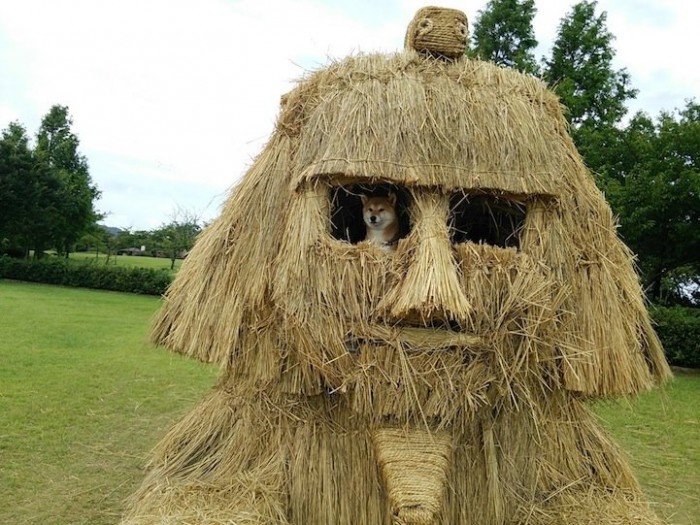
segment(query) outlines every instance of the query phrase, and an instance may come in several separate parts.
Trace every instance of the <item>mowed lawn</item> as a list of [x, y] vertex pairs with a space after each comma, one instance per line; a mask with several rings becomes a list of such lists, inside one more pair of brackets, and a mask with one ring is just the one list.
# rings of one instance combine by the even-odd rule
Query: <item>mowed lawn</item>
[[[172, 264], [171, 259], [167, 258], [146, 256], [112, 255], [109, 258], [109, 265], [132, 267], [138, 267], [160, 269], [160, 268], [170, 270]], [[77, 261], [88, 260], [96, 260], [100, 263], [106, 263], [107, 257], [105, 253], [100, 253], [96, 256], [94, 252], [75, 252], [70, 254], [70, 258]], [[179, 269], [183, 261], [177, 258], [175, 261], [174, 272]]]
[[613, 402], [600, 402], [594, 405], [595, 411], [620, 447], [626, 452], [643, 487], [646, 495], [659, 515], [665, 517], [672, 525], [700, 525], [700, 371], [674, 370], [675, 378], [664, 390], [644, 394], [632, 400], [617, 400]]
[[[48, 525], [84, 524], [95, 525], [117, 524], [126, 499], [140, 484], [149, 449], [163, 436], [168, 427], [196, 403], [215, 382], [219, 370], [157, 349], [147, 341], [148, 324], [160, 303], [158, 298], [117, 293], [0, 281], [0, 523]], [[632, 402], [598, 403], [594, 408], [617, 441], [629, 455], [648, 496], [659, 513], [676, 525], [694, 525], [700, 522], [700, 374], [681, 374], [665, 392], [647, 394]]]
[[215, 383], [217, 367], [207, 366], [152, 347], [147, 340], [148, 323], [159, 306], [159, 298], [119, 293], [0, 281], [0, 524], [70, 525], [117, 524], [126, 497], [136, 489], [141, 479], [148, 451], [178, 417], [185, 413]]

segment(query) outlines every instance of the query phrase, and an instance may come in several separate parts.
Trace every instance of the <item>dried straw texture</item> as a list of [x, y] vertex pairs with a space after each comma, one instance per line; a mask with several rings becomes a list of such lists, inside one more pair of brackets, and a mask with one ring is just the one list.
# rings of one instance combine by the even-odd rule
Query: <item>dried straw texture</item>
[[615, 447], [601, 431], [582, 403], [566, 394], [546, 394], [533, 405], [499, 410], [484, 409], [446, 430], [430, 432], [420, 425], [368, 427], [340, 393], [303, 398], [258, 391], [252, 393], [219, 388], [171, 431], [155, 451], [148, 478], [133, 499], [133, 505], [122, 525], [161, 524], [193, 524], [204, 525], [282, 523], [331, 525], [450, 524], [475, 525], [495, 524], [656, 525], [661, 524], [641, 499], [635, 480]]
[[[309, 76], [287, 95], [273, 136], [215, 222], [204, 232], [172, 285], [154, 328], [154, 340], [184, 354], [224, 366], [224, 375], [210, 397], [179, 423], [155, 450], [148, 477], [133, 500], [123, 525], [282, 523], [315, 525], [417, 523], [482, 525], [553, 524], [658, 525], [624, 460], [581, 403], [584, 398], [634, 394], [664, 382], [670, 374], [647, 314], [631, 255], [616, 236], [614, 219], [571, 142], [557, 99], [537, 80], [481, 62], [428, 60], [415, 52], [350, 58]], [[331, 237], [332, 193], [339, 184], [395, 184], [408, 194], [411, 229], [392, 252], [364, 242], [353, 244]], [[450, 240], [450, 201], [455, 192], [489, 194], [519, 202], [527, 209], [518, 249]]]
[[[567, 387], [590, 394], [626, 394], [646, 390], [669, 375], [656, 335], [651, 328], [629, 250], [617, 239], [613, 217], [570, 141], [557, 99], [538, 80], [477, 61], [446, 63], [405, 52], [388, 58], [380, 55], [348, 59], [313, 75], [286, 97], [275, 134], [227, 204], [220, 218], [204, 233], [170, 291], [155, 330], [155, 340], [175, 350], [201, 359], [226, 364], [235, 360], [242, 331], [258, 331], [271, 324], [278, 330], [300, 331], [315, 341], [307, 349], [315, 369], [342, 367], [348, 359], [344, 337], [389, 312], [400, 319], [417, 300], [421, 309], [489, 327], [488, 333], [507, 333], [506, 321], [519, 321], [519, 336], [541, 335], [527, 332], [531, 319], [540, 327], [551, 321], [546, 345], [559, 360], [560, 380]], [[392, 182], [412, 189], [415, 227], [393, 256], [380, 253], [368, 246], [347, 244], [330, 238], [328, 189], [349, 181]], [[469, 244], [452, 247], [447, 241], [447, 192], [455, 189], [478, 190], [526, 198], [528, 214], [521, 250], [517, 253]], [[540, 291], [540, 303], [527, 304], [521, 290]], [[286, 341], [306, 353], [292, 332]]]

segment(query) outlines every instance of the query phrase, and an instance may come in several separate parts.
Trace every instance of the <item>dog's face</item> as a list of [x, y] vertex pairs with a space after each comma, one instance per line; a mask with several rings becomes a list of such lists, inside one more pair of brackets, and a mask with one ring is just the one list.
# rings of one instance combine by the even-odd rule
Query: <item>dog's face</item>
[[395, 207], [396, 203], [396, 194], [390, 193], [387, 197], [381, 196], [374, 196], [370, 197], [365, 195], [361, 195], [363, 207], [363, 219], [368, 228], [375, 230], [383, 230], [395, 223], [397, 219]]

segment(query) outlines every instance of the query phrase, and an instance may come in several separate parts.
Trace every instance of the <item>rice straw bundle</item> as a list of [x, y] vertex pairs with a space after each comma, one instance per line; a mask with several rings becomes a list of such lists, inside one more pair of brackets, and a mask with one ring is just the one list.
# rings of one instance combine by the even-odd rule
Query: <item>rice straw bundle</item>
[[[309, 75], [284, 98], [274, 134], [216, 220], [200, 237], [169, 291], [154, 326], [153, 339], [175, 351], [222, 366], [222, 377], [209, 397], [173, 428], [154, 451], [146, 481], [134, 496], [122, 525], [289, 523], [306, 525], [419, 523], [478, 525], [552, 524], [655, 525], [661, 523], [647, 505], [626, 462], [583, 403], [588, 398], [635, 394], [663, 383], [671, 376], [644, 304], [631, 253], [616, 236], [614, 218], [569, 138], [559, 102], [539, 80], [483, 62], [410, 49], [397, 54], [350, 57]], [[406, 228], [394, 250], [387, 251], [350, 234], [363, 229], [359, 194], [385, 195], [395, 191]]]

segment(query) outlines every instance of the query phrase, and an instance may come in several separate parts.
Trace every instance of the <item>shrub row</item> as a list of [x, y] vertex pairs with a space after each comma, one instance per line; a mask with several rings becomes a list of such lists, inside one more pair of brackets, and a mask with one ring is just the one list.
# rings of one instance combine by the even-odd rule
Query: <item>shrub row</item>
[[672, 307], [656, 307], [651, 309], [652, 317], [655, 323], [656, 330], [664, 346], [667, 359], [671, 365], [689, 368], [700, 368], [700, 308]]
[[165, 269], [107, 266], [97, 261], [88, 260], [84, 261], [74, 261], [56, 257], [36, 260], [26, 260], [2, 256], [0, 260], [0, 278], [11, 279], [68, 286], [109, 290], [141, 294], [160, 295], [164, 293], [172, 278], [171, 272]]

